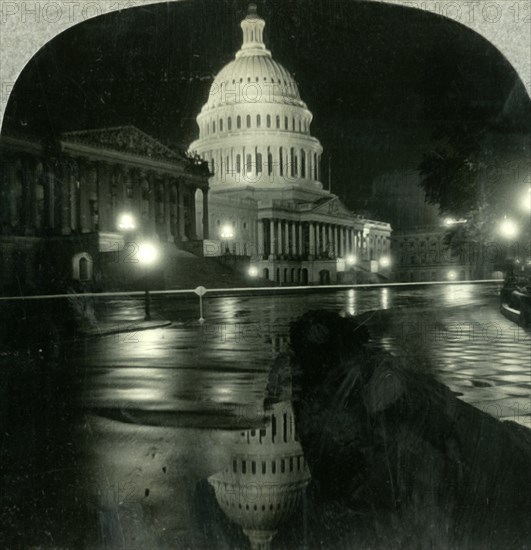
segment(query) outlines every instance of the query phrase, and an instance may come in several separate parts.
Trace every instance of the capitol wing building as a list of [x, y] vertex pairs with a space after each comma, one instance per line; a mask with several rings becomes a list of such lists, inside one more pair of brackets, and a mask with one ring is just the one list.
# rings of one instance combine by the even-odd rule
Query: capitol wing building
[[[296, 83], [288, 71], [273, 59], [263, 40], [265, 21], [258, 16], [255, 5], [251, 3], [246, 17], [241, 23], [243, 43], [235, 58], [220, 71], [211, 87], [208, 100], [197, 117], [200, 137], [189, 146], [189, 152], [207, 161], [212, 172], [208, 202], [198, 195], [196, 207], [198, 223], [204, 218], [197, 232], [204, 240], [204, 255], [232, 254], [251, 257], [250, 273], [277, 283], [323, 284], [361, 280], [375, 280], [389, 276], [390, 224], [366, 219], [349, 211], [336, 196], [324, 189], [321, 180], [321, 158], [323, 149], [318, 139], [310, 134], [312, 114], [301, 97]], [[209, 226], [211, 239], [200, 230]]]

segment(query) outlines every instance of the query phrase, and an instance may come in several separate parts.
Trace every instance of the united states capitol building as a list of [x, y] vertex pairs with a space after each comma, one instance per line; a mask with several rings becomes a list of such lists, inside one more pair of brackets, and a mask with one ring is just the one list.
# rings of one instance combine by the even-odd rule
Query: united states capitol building
[[[198, 116], [199, 138], [190, 144], [189, 152], [208, 162], [212, 174], [207, 209], [203, 197], [198, 193], [196, 204], [198, 236], [203, 236], [203, 252], [207, 257], [231, 254], [251, 257], [249, 274], [282, 284], [324, 284], [359, 280], [361, 274], [374, 280], [389, 276], [390, 270], [389, 256], [391, 228], [389, 224], [367, 219], [350, 211], [334, 194], [323, 188], [321, 168], [322, 147], [318, 139], [311, 135], [312, 113], [302, 99], [297, 85], [288, 71], [274, 59], [262, 40], [265, 22], [257, 13], [256, 6], [251, 4], [242, 22], [243, 42], [234, 59], [221, 70], [212, 83], [208, 99]], [[205, 227], [209, 228], [209, 236], [203, 232]]]

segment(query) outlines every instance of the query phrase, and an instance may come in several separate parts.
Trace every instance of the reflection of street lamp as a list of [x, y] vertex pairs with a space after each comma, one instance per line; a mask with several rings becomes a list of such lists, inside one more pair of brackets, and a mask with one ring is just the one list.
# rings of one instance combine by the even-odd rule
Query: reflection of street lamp
[[449, 217], [444, 219], [444, 224], [449, 227], [455, 225], [466, 224], [467, 220], [465, 219], [457, 219]]
[[[149, 269], [154, 263], [156, 263], [159, 257], [159, 250], [153, 243], [147, 242], [140, 242], [138, 249], [138, 260], [141, 265]], [[145, 274], [145, 295], [144, 306], [145, 312], [144, 321], [151, 321], [150, 308], [149, 283], [147, 273]]]

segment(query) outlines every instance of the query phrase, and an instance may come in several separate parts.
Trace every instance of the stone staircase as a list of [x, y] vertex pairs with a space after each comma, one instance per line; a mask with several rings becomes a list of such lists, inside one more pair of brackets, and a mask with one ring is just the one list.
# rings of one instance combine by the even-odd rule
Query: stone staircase
[[246, 277], [240, 272], [220, 263], [214, 258], [199, 257], [187, 251], [178, 248], [174, 245], [168, 243], [164, 248], [165, 263], [164, 276], [165, 289], [192, 289], [202, 285], [207, 288], [226, 288], [260, 286], [264, 282], [260, 279], [251, 279]]

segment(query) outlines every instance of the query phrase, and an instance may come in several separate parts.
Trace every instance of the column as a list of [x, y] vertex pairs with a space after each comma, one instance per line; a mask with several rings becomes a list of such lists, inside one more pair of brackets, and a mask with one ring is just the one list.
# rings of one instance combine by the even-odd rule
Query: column
[[179, 179], [178, 186], [178, 236], [180, 240], [183, 240], [185, 236], [185, 230], [184, 207], [184, 183]]
[[264, 230], [264, 221], [261, 219], [257, 219], [257, 229], [258, 233], [257, 246], [258, 246], [257, 255], [260, 259], [264, 258], [266, 253], [265, 249]]
[[275, 223], [273, 218], [269, 218], [270, 234], [270, 256], [274, 259], [276, 252], [275, 231]]
[[209, 239], [209, 219], [208, 196], [208, 188], [206, 188], [202, 190], [203, 192], [203, 239]]
[[328, 227], [328, 240], [327, 245], [328, 253], [333, 253], [333, 230], [332, 225], [329, 224]]
[[55, 207], [55, 172], [53, 164], [50, 161], [45, 167], [44, 204], [44, 213], [43, 226], [46, 228], [55, 228]]
[[156, 197], [155, 180], [153, 172], [149, 171], [147, 174], [147, 178], [149, 186], [149, 210], [147, 226], [147, 231], [152, 235], [156, 234], [156, 205], [155, 201]]
[[341, 226], [340, 229], [340, 249], [339, 254], [340, 252], [340, 257], [344, 257], [345, 255], [345, 228]]
[[285, 219], [284, 224], [284, 236], [285, 240], [284, 253], [289, 255], [291, 251], [290, 250], [289, 238], [290, 234], [289, 229], [289, 221]]
[[22, 202], [23, 206], [22, 213], [22, 220], [19, 220], [24, 229], [25, 234], [30, 234], [34, 227], [35, 217], [35, 188], [34, 184], [35, 174], [35, 170], [30, 165], [28, 159], [24, 158], [22, 161], [22, 179], [21, 183], [22, 189]]
[[282, 220], [278, 218], [277, 223], [277, 229], [278, 239], [277, 244], [278, 254], [280, 255], [284, 254], [284, 250], [283, 246], [284, 242], [283, 240], [282, 225]]
[[163, 237], [165, 241], [171, 241], [172, 234], [171, 233], [171, 221], [170, 198], [170, 179], [168, 175], [164, 175], [163, 180], [163, 225], [164, 233]]
[[302, 222], [298, 222], [298, 249], [299, 251], [298, 253], [301, 257], [304, 253], [303, 234], [303, 231]]
[[57, 206], [55, 214], [56, 218], [56, 226], [58, 229], [59, 234], [66, 235], [71, 233], [70, 220], [70, 170], [69, 161], [63, 158], [60, 162], [57, 173], [57, 179], [55, 187], [56, 206]]
[[185, 191], [189, 196], [188, 205], [189, 203], [190, 227], [190, 231], [189, 240], [197, 240], [196, 219], [196, 212], [195, 191], [191, 192], [190, 188], [186, 185]]
[[291, 223], [291, 232], [292, 250], [291, 252], [295, 257], [298, 253], [297, 240], [296, 223], [297, 222], [293, 221]]
[[315, 255], [315, 236], [314, 232], [315, 230], [314, 225], [311, 221], [309, 224], [309, 255], [312, 257], [316, 256]]
[[321, 234], [320, 236], [321, 230], [321, 224], [317, 222], [315, 227], [316, 233], [316, 257], [320, 256], [321, 250]]

